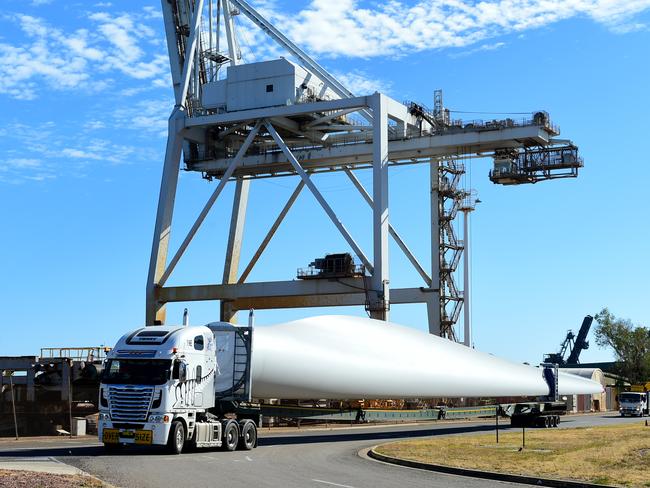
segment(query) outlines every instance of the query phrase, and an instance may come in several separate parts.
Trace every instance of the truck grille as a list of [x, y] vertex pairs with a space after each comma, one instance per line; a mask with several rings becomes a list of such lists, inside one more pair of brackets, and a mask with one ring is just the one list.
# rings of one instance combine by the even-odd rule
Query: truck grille
[[109, 392], [109, 405], [111, 418], [113, 421], [132, 422], [145, 422], [150, 408], [153, 392], [153, 387], [110, 387]]

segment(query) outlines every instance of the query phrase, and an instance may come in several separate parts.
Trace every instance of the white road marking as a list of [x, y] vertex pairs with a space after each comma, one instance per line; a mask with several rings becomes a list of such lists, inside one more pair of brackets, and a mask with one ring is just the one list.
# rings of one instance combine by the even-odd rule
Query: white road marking
[[248, 456], [246, 456], [246, 460], [252, 462], [253, 460]]
[[312, 479], [312, 481], [319, 483], [325, 484], [338, 487], [345, 488], [355, 488], [349, 485], [340, 484], [332, 482], [316, 479]]

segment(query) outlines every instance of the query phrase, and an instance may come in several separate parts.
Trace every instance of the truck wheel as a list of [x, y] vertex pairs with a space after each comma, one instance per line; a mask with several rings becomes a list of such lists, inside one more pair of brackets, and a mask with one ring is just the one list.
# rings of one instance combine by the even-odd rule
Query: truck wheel
[[244, 450], [250, 450], [254, 448], [257, 442], [257, 430], [254, 422], [249, 421], [242, 424], [242, 429], [241, 436], [239, 439], [239, 449]]
[[227, 423], [224, 429], [223, 436], [223, 449], [227, 451], [232, 451], [236, 450], [239, 440], [239, 430], [236, 422], [232, 421]]
[[183, 423], [177, 420], [173, 422], [170, 430], [168, 442], [167, 447], [168, 451], [173, 454], [181, 454], [185, 443], [185, 429]]

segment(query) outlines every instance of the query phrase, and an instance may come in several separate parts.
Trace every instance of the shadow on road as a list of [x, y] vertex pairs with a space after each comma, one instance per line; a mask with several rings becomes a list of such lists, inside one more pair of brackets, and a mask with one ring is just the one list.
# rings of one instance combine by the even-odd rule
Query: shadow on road
[[[55, 457], [59, 458], [72, 457], [90, 457], [103, 456], [108, 454], [102, 446], [78, 446], [70, 447], [58, 446], [54, 447], [42, 446], [44, 447], [23, 448], [16, 450], [6, 450], [0, 451], [0, 461], [7, 459], [14, 459], [38, 457]], [[122, 450], [110, 453], [110, 456], [128, 456], [140, 453], [145, 454], [151, 454], [154, 452], [164, 452], [164, 449], [156, 447], [153, 451], [149, 448], [144, 448], [137, 446], [132, 446]]]
[[[259, 446], [294, 445], [324, 443], [364, 441], [368, 442], [404, 439], [468, 433], [476, 433], [494, 431], [494, 425], [468, 425], [453, 427], [422, 429], [407, 429], [401, 430], [356, 432], [342, 431], [323, 433], [306, 432], [289, 435], [273, 435], [259, 438]], [[36, 445], [32, 447], [16, 449], [9, 449], [0, 451], [0, 461], [10, 458], [15, 459], [37, 457], [54, 457], [58, 458], [73, 457], [91, 457], [108, 455], [113, 456], [129, 456], [141, 454], [165, 453], [164, 447], [155, 447], [131, 446], [118, 451], [107, 453], [102, 446], [40, 446]], [[508, 430], [509, 426], [500, 426], [504, 430]]]
[[338, 442], [365, 441], [382, 441], [386, 440], [437, 436], [444, 435], [452, 435], [464, 433], [475, 433], [495, 430], [493, 425], [479, 425], [477, 426], [460, 426], [456, 427], [415, 430], [398, 430], [386, 432], [365, 432], [343, 433], [337, 432], [318, 434], [311, 434], [280, 436], [260, 437], [259, 442], [260, 446], [287, 445]]

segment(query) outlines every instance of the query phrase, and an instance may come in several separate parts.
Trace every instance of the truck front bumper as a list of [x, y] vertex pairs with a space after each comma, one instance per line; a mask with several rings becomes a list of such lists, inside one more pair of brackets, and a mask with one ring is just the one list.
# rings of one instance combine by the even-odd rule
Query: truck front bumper
[[635, 408], [620, 408], [619, 411], [621, 415], [640, 416], [641, 416], [643, 411]]
[[126, 444], [149, 445], [166, 445], [171, 427], [171, 423], [157, 423], [149, 422], [131, 427], [124, 427], [122, 423], [119, 427], [115, 426], [111, 420], [104, 420], [100, 419], [98, 422], [98, 437], [100, 441], [106, 444]]

